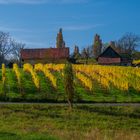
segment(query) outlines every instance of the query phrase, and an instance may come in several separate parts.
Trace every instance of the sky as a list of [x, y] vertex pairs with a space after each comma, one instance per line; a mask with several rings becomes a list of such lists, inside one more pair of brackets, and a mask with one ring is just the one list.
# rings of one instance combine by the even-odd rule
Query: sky
[[80, 49], [89, 45], [93, 44], [94, 37], [96, 33], [100, 35], [104, 44], [113, 40], [118, 40], [124, 33], [131, 32], [140, 35], [140, 0], [0, 0], [0, 31], [9, 32], [12, 37], [18, 41], [25, 43], [27, 48], [44, 48], [55, 47], [56, 41], [56, 36], [59, 30], [59, 28], [63, 28], [63, 34], [65, 42], [67, 47], [70, 47], [72, 52], [75, 45], [79, 45]]

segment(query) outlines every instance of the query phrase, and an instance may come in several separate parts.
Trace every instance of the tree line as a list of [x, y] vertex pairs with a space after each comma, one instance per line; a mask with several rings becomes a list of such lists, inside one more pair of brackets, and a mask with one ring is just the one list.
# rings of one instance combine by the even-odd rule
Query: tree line
[[90, 58], [95, 58], [95, 59], [109, 46], [111, 46], [114, 50], [120, 54], [125, 53], [129, 54], [133, 59], [140, 59], [140, 53], [139, 49], [140, 45], [140, 36], [132, 33], [127, 33], [123, 35], [120, 39], [115, 41], [111, 41], [110, 43], [103, 43], [100, 37], [100, 35], [96, 34], [94, 38], [93, 44], [88, 46], [84, 48], [83, 49], [80, 53], [79, 48], [80, 47], [76, 46], [74, 47], [74, 51], [71, 57], [74, 59], [84, 59], [88, 60]]
[[[115, 41], [111, 41], [110, 43], [103, 43], [101, 38], [100, 35], [96, 34], [93, 41], [93, 44], [86, 47], [82, 49], [81, 53], [77, 44], [74, 48], [74, 52], [71, 54], [71, 58], [75, 60], [82, 59], [86, 60], [86, 63], [90, 57], [95, 59], [109, 46], [110, 46], [120, 54], [121, 53], [126, 53], [130, 55], [133, 59], [140, 59], [140, 52], [138, 49], [138, 48], [140, 45], [140, 36], [132, 33], [125, 33], [120, 39]], [[21, 65], [21, 59], [20, 52], [25, 46], [25, 44], [17, 41], [10, 36], [10, 34], [2, 31], [0, 31], [0, 67], [2, 63], [15, 62], [20, 65]], [[56, 46], [57, 48], [62, 47], [62, 48], [65, 47], [65, 43], [63, 39], [62, 29], [60, 29], [59, 33], [57, 36], [57, 41]]]

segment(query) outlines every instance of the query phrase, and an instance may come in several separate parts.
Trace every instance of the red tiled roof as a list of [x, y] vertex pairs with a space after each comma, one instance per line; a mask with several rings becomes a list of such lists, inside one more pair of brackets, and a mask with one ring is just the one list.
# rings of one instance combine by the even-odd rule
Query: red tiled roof
[[69, 56], [69, 48], [43, 48], [41, 49], [25, 49], [21, 50], [21, 58], [25, 60], [26, 59], [48, 59], [46, 58], [53, 59], [57, 59], [68, 58]]

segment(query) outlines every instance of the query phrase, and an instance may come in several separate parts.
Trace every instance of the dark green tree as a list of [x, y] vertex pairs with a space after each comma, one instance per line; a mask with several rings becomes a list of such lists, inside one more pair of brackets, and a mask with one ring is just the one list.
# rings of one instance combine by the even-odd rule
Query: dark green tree
[[74, 81], [73, 83], [74, 79], [73, 72], [72, 64], [68, 62], [65, 64], [64, 71], [64, 82], [65, 92], [67, 96], [67, 100], [69, 105], [69, 109], [72, 110], [72, 106], [74, 95]]
[[99, 35], [97, 34], [96, 34], [94, 39], [93, 50], [94, 57], [96, 58], [101, 54], [102, 46], [102, 40], [101, 40]]
[[134, 51], [132, 55], [132, 58], [135, 60], [140, 60], [140, 51]]
[[82, 51], [81, 56], [83, 60], [84, 58], [86, 65], [88, 62], [89, 57], [90, 59], [90, 48], [88, 46], [86, 49], [85, 47]]
[[73, 58], [78, 59], [80, 58], [79, 47], [75, 45], [74, 49]]
[[63, 37], [62, 28], [60, 28], [58, 35], [57, 33], [56, 44], [56, 48], [64, 48], [65, 46], [65, 41], [64, 43]]

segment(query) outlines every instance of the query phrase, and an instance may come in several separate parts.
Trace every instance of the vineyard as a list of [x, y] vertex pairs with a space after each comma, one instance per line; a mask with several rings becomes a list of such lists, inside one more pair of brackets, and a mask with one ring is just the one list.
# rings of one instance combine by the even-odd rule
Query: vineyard
[[[140, 100], [140, 68], [127, 67], [111, 66], [87, 65], [73, 65], [74, 83], [74, 88], [75, 94], [74, 101], [77, 102], [139, 102]], [[12, 69], [5, 68], [4, 63], [0, 72], [0, 100], [15, 101], [33, 101], [66, 102], [66, 96], [64, 88], [64, 75], [63, 70], [65, 66], [63, 63], [58, 65], [54, 64], [47, 64], [45, 65], [41, 64], [37, 64], [33, 67], [32, 65], [28, 64], [23, 64], [23, 68], [19, 68], [17, 64], [14, 64]]]

